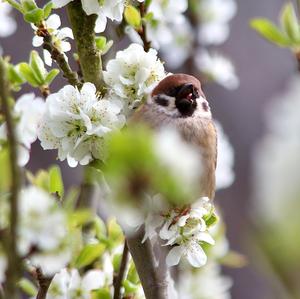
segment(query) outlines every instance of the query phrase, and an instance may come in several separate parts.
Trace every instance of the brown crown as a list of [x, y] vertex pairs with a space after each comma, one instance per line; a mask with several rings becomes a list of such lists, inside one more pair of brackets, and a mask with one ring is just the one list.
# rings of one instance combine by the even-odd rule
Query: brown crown
[[169, 90], [175, 87], [180, 86], [187, 83], [192, 83], [197, 89], [202, 96], [204, 96], [203, 92], [201, 88], [201, 84], [199, 80], [193, 76], [185, 74], [174, 74], [168, 76], [159, 82], [159, 83], [154, 89], [152, 92], [152, 96], [154, 96], [160, 94], [167, 94]]

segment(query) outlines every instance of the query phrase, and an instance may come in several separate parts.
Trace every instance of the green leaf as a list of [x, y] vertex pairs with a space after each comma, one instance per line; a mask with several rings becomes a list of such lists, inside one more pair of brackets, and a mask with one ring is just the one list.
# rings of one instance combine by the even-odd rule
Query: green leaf
[[146, 8], [149, 7], [150, 3], [151, 5], [152, 0], [145, 0], [145, 6]]
[[94, 221], [94, 225], [96, 232], [96, 234], [97, 238], [102, 239], [104, 237], [106, 237], [106, 226], [102, 219], [100, 217], [96, 216], [95, 215]]
[[50, 85], [52, 82], [56, 77], [59, 73], [60, 72], [59, 69], [53, 69], [46, 75], [45, 82], [46, 84]]
[[31, 11], [37, 8], [38, 8], [34, 0], [21, 0], [21, 4], [25, 12]]
[[136, 29], [139, 29], [141, 26], [141, 16], [139, 10], [137, 10], [134, 6], [130, 5], [128, 5], [125, 9], [124, 14], [126, 22], [130, 25]]
[[39, 170], [36, 175], [34, 175], [30, 172], [28, 171], [26, 172], [26, 176], [29, 182], [34, 185], [46, 191], [47, 192], [49, 192], [49, 174], [47, 171], [43, 170]]
[[127, 276], [127, 280], [128, 280], [133, 283], [136, 284], [138, 284], [140, 281], [139, 277], [137, 272], [133, 261], [131, 259], [130, 264]]
[[110, 290], [106, 288], [103, 288], [98, 290], [92, 291], [92, 299], [110, 299], [112, 298], [110, 294]]
[[120, 243], [123, 241], [124, 237], [123, 232], [119, 224], [117, 223], [115, 218], [108, 220], [108, 222], [107, 227], [109, 240], [110, 240], [115, 243]]
[[253, 19], [250, 23], [251, 27], [254, 29], [267, 40], [279, 46], [284, 47], [288, 47], [292, 46], [292, 43], [290, 39], [273, 24], [273, 23], [266, 19], [260, 18], [262, 19]]
[[122, 254], [120, 252], [119, 254], [115, 254], [113, 257], [112, 264], [113, 264], [113, 268], [115, 273], [119, 273], [118, 272], [120, 268], [122, 258]]
[[144, 17], [143, 19], [147, 22], [152, 22], [152, 21], [154, 17], [154, 16], [153, 12], [148, 12]]
[[25, 13], [24, 16], [24, 20], [29, 23], [39, 24], [43, 19], [44, 17], [44, 13], [43, 9], [39, 8], [38, 8], [31, 10]]
[[7, 70], [8, 72], [8, 78], [10, 82], [14, 85], [14, 84], [19, 85], [23, 84], [25, 81], [24, 79], [21, 75], [16, 67], [10, 64], [9, 65]]
[[69, 225], [72, 227], [79, 227], [83, 225], [89, 221], [90, 221], [91, 217], [92, 217], [91, 212], [90, 210], [77, 210], [73, 212], [72, 212], [69, 218]]
[[23, 292], [27, 294], [27, 295], [31, 297], [35, 297], [36, 296], [38, 291], [36, 287], [30, 280], [23, 278], [18, 282], [18, 285]]
[[88, 244], [82, 249], [75, 263], [75, 267], [77, 268], [81, 268], [91, 264], [93, 262], [102, 255], [105, 250], [105, 246], [102, 244]]
[[61, 197], [63, 196], [64, 192], [64, 186], [60, 169], [58, 166], [54, 165], [49, 170], [49, 188], [51, 193], [56, 193]]
[[37, 51], [31, 51], [29, 62], [31, 68], [35, 76], [40, 84], [38, 85], [42, 85], [45, 84], [45, 79], [47, 72], [45, 68], [43, 60], [42, 60]]
[[33, 71], [29, 65], [30, 64], [25, 63], [21, 63], [17, 66], [21, 74], [26, 80], [28, 83], [34, 87], [38, 87], [40, 84], [40, 82], [38, 82], [35, 76]]
[[106, 54], [112, 46], [113, 44], [113, 40], [111, 40], [107, 42], [107, 41], [106, 37], [102, 36], [98, 36], [97, 38], [96, 36], [96, 45], [99, 50], [100, 50], [101, 54], [102, 55]]
[[44, 15], [44, 19], [47, 19], [51, 13], [53, 7], [53, 3], [51, 1], [49, 2], [43, 6]]
[[214, 213], [213, 213], [206, 219], [205, 220], [207, 227], [209, 227], [217, 223], [218, 222], [218, 218], [216, 214]]
[[283, 8], [281, 15], [281, 23], [283, 28], [288, 36], [294, 41], [299, 42], [300, 40], [300, 30], [298, 21], [295, 13], [294, 8], [292, 3], [287, 3]]
[[97, 36], [95, 39], [96, 45], [99, 50], [103, 50], [106, 45], [107, 40], [106, 37], [102, 36]]
[[136, 292], [138, 290], [139, 286], [139, 284], [135, 284], [129, 281], [130, 280], [125, 280], [123, 283], [123, 285], [125, 289], [125, 295], [131, 294]]

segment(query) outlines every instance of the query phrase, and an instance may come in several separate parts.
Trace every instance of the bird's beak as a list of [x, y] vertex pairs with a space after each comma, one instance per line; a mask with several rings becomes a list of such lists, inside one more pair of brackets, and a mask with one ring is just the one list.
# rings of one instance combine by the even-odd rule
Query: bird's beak
[[176, 99], [184, 99], [184, 98], [189, 100], [192, 101], [193, 99], [193, 98], [188, 96], [191, 94], [194, 95], [194, 88], [193, 84], [189, 83], [187, 83], [182, 86], [182, 87], [179, 91], [176, 97]]

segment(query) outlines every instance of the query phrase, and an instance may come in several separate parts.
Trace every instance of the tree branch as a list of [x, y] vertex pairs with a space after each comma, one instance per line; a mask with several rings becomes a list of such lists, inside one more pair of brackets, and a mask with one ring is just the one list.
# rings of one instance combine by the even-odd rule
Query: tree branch
[[298, 65], [298, 70], [300, 73], [300, 52], [297, 52], [295, 53]]
[[[151, 43], [152, 42], [148, 41], [147, 34], [147, 30], [146, 25], [142, 20], [142, 25], [141, 27], [137, 32], [142, 40], [143, 42], [144, 49], [147, 53], [150, 49], [151, 47]], [[145, 16], [147, 9], [144, 2], [142, 2], [139, 7], [140, 11], [140, 14], [142, 18]]]
[[55, 61], [62, 71], [64, 76], [68, 81], [71, 85], [76, 86], [81, 89], [82, 83], [78, 78], [78, 74], [72, 70], [66, 59], [65, 55], [56, 48], [52, 41], [52, 37], [51, 36], [47, 30], [42, 31], [41, 29], [39, 32], [38, 30], [38, 35], [42, 36], [44, 40], [43, 47], [46, 50], [51, 54], [51, 58]]
[[121, 289], [123, 281], [124, 281], [128, 267], [129, 256], [129, 252], [126, 240], [125, 239], [124, 246], [121, 262], [119, 271], [118, 276], [117, 276], [115, 281], [114, 282], [114, 295], [113, 299], [122, 299]]
[[5, 118], [7, 130], [7, 137], [9, 148], [9, 152], [11, 184], [9, 202], [10, 206], [9, 225], [9, 231], [7, 235], [7, 245], [6, 252], [8, 260], [8, 267], [6, 275], [6, 280], [5, 293], [7, 298], [14, 299], [18, 298], [18, 292], [16, 287], [18, 279], [19, 279], [21, 270], [21, 261], [17, 251], [17, 238], [18, 216], [18, 197], [21, 185], [21, 175], [19, 167], [17, 163], [18, 159], [16, 134], [14, 128], [13, 118], [10, 111], [9, 102], [10, 92], [6, 74], [5, 64], [2, 58], [0, 56], [0, 95], [2, 110]]
[[95, 33], [94, 29], [96, 20], [98, 16], [94, 14], [87, 16], [82, 7], [80, 0], [75, 0], [70, 2], [67, 7], [68, 15], [73, 31], [74, 36], [78, 52], [79, 60], [83, 76], [85, 82], [89, 82], [93, 83], [96, 87], [99, 92], [104, 92], [104, 87], [102, 71], [102, 65], [100, 53], [96, 46], [95, 39]]
[[160, 259], [158, 266], [158, 261], [155, 256], [153, 246], [148, 238], [143, 244], [142, 242], [144, 235], [144, 229], [140, 229], [137, 234], [133, 236], [127, 237], [127, 241], [130, 252], [134, 262], [145, 293], [146, 299], [168, 299], [168, 270], [165, 262], [165, 258]]
[[39, 288], [38, 293], [36, 297], [36, 299], [45, 299], [50, 285], [53, 278], [54, 277], [45, 277], [42, 272], [41, 269], [37, 268], [35, 274], [37, 282], [38, 280]]
[[[102, 63], [100, 53], [96, 47], [94, 30], [97, 17], [97, 15], [93, 15], [87, 16], [82, 8], [81, 0], [75, 0], [68, 4], [67, 9], [77, 48], [79, 64], [81, 69], [84, 81], [93, 83], [101, 93], [105, 93], [102, 71]], [[81, 187], [78, 203], [78, 207], [86, 207], [90, 205], [91, 198], [94, 193], [93, 185], [84, 178]], [[88, 176], [89, 170], [87, 166], [84, 170], [84, 177]]]

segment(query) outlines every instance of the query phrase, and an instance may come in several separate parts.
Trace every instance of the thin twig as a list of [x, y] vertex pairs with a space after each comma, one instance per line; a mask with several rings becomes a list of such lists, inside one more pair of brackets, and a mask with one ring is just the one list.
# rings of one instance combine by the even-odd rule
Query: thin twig
[[[151, 42], [148, 40], [147, 35], [147, 30], [146, 25], [143, 20], [142, 23], [142, 25], [140, 29], [137, 30], [137, 32], [142, 40], [143, 42], [144, 49], [147, 53], [150, 50], [151, 46]], [[143, 18], [146, 14], [147, 10], [147, 7], [146, 7], [144, 2], [141, 2], [139, 8], [141, 17]]]
[[6, 251], [8, 260], [7, 279], [5, 290], [7, 298], [13, 299], [18, 298], [18, 292], [16, 286], [18, 280], [20, 276], [21, 266], [21, 262], [17, 250], [17, 238], [18, 216], [18, 197], [21, 185], [21, 173], [17, 163], [18, 159], [16, 134], [15, 133], [13, 119], [9, 105], [9, 99], [10, 95], [9, 84], [7, 80], [6, 73], [5, 64], [2, 58], [0, 58], [0, 95], [2, 110], [5, 118], [7, 131], [7, 137], [9, 148], [9, 154], [11, 185], [9, 203], [10, 203], [9, 228], [9, 232], [7, 236], [7, 249]]
[[298, 66], [298, 70], [300, 73], [300, 52], [296, 52], [295, 54]]
[[43, 37], [44, 39], [43, 48], [49, 52], [51, 56], [51, 58], [55, 61], [62, 71], [64, 76], [68, 81], [71, 85], [76, 86], [81, 89], [82, 83], [78, 78], [78, 74], [72, 70], [64, 54], [65, 53], [60, 52], [54, 44], [53, 44], [51, 35], [45, 31], [42, 32], [45, 33]]
[[45, 277], [42, 272], [41, 269], [37, 268], [35, 274], [37, 282], [38, 280], [39, 288], [38, 293], [36, 297], [36, 299], [44, 299], [46, 298], [49, 287], [53, 278], [54, 277]]
[[129, 252], [126, 240], [125, 239], [124, 246], [121, 262], [119, 271], [118, 276], [117, 276], [115, 281], [114, 282], [114, 295], [113, 299], [122, 299], [121, 289], [123, 281], [124, 281], [128, 267], [129, 256]]

